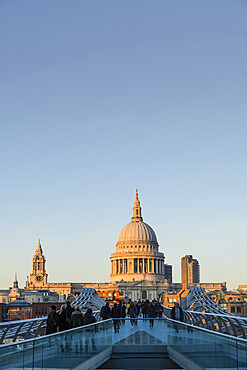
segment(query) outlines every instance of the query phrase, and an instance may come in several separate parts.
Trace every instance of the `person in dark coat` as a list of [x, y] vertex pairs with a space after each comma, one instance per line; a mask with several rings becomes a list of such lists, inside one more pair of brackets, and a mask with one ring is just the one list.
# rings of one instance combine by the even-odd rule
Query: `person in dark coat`
[[105, 320], [110, 319], [111, 315], [111, 309], [109, 305], [109, 303], [108, 301], [104, 307], [103, 314], [103, 320]]
[[150, 327], [153, 327], [154, 323], [154, 319], [157, 315], [156, 306], [155, 308], [154, 301], [152, 301], [149, 306], [147, 311], [148, 313], [149, 320], [150, 324]]
[[[66, 306], [64, 303], [60, 308], [60, 310], [58, 316], [58, 323], [59, 333], [68, 329], [69, 324], [67, 320], [66, 310]], [[67, 337], [65, 338], [60, 337], [62, 342], [60, 345], [62, 353], [63, 352], [66, 350], [70, 351], [70, 346], [68, 346], [67, 339]]]
[[137, 325], [136, 319], [137, 315], [136, 306], [135, 308], [134, 302], [131, 302], [129, 308], [128, 312], [131, 319], [130, 322], [131, 320], [131, 326], [133, 326], [133, 324]]
[[[74, 309], [75, 308], [71, 307], [70, 302], [71, 301], [67, 300], [65, 305], [62, 305], [58, 316], [59, 320], [58, 319], [59, 331], [61, 331], [68, 330], [70, 327], [70, 320], [72, 313], [73, 311], [74, 313]], [[72, 337], [68, 335], [66, 335], [65, 342], [66, 342], [64, 347], [64, 345], [61, 345], [61, 349], [63, 353], [65, 351], [63, 350], [70, 351], [72, 350], [71, 344], [72, 340]]]
[[137, 315], [139, 316], [141, 312], [141, 309], [143, 305], [142, 301], [139, 299], [137, 303], [137, 311], [138, 309]]
[[[179, 321], [183, 322], [184, 316], [182, 308], [180, 307], [178, 302], [175, 302], [174, 306], [171, 311], [171, 319], [178, 321]], [[175, 322], [174, 323], [174, 328], [177, 333], [179, 330], [179, 324]]]
[[174, 306], [171, 311], [171, 318], [174, 320], [183, 322], [183, 318], [184, 316], [182, 308], [180, 307], [178, 302], [175, 302]]
[[[94, 351], [98, 349], [97, 348], [95, 344], [94, 334], [95, 330], [95, 328], [87, 327], [85, 335], [86, 335], [85, 344], [85, 352], [88, 352], [89, 339], [91, 339], [92, 350]], [[84, 316], [84, 321], [85, 325], [87, 325], [92, 324], [96, 322], [96, 319], [93, 314], [92, 309], [88, 308]]]
[[139, 316], [140, 310], [140, 305], [139, 307], [138, 302], [135, 301], [134, 303], [136, 311], [137, 318]]
[[[77, 307], [74, 312], [73, 311], [70, 319], [69, 326], [72, 328], [76, 328], [80, 327], [84, 325], [84, 318], [83, 314], [79, 308]], [[73, 334], [73, 339], [75, 346], [75, 351], [77, 354], [80, 350], [81, 353], [83, 348], [82, 341], [82, 334], [79, 330], [78, 334], [77, 332]]]
[[121, 300], [120, 305], [120, 316], [122, 320], [120, 321], [124, 324], [125, 323], [126, 311], [126, 307], [125, 305]]
[[70, 327], [73, 328], [79, 327], [84, 325], [84, 318], [83, 314], [79, 308], [77, 307], [73, 313], [72, 313], [69, 324]]
[[163, 308], [161, 304], [162, 303], [158, 303], [157, 311], [159, 319], [160, 318], [162, 318]]
[[63, 331], [68, 329], [70, 328], [70, 324], [69, 326], [71, 316], [75, 309], [70, 305], [70, 301], [67, 300], [65, 305], [62, 305], [60, 309], [59, 316], [59, 331]]
[[58, 314], [56, 312], [56, 306], [52, 305], [51, 305], [50, 309], [50, 313], [48, 314], [47, 321], [46, 331], [46, 335], [56, 333], [58, 328]]
[[88, 325], [96, 322], [96, 319], [94, 315], [93, 314], [92, 309], [88, 308], [84, 316], [84, 321], [85, 325]]
[[114, 327], [114, 331], [115, 333], [119, 332], [119, 320], [116, 319], [119, 319], [121, 317], [120, 312], [120, 306], [115, 303], [114, 302], [114, 307], [112, 309], [111, 315], [114, 320], [113, 321]]
[[147, 315], [148, 317], [148, 311], [147, 313], [149, 305], [150, 304], [148, 299], [147, 299], [144, 304], [142, 308], [142, 312], [144, 321], [146, 321]]
[[75, 310], [72, 306], [71, 308], [71, 304], [69, 300], [66, 300], [66, 320], [68, 323], [68, 325], [72, 314]]
[[60, 308], [60, 310], [58, 316], [58, 322], [59, 332], [63, 331], [68, 329], [68, 322], [66, 316], [66, 306], [64, 303]]

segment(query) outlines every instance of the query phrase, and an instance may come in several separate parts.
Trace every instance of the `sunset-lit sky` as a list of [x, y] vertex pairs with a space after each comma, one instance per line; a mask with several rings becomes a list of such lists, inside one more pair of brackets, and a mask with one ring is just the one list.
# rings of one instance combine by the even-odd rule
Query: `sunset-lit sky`
[[114, 251], [119, 232], [130, 221], [136, 188], [138, 187], [144, 221], [152, 226], [156, 233], [161, 251], [165, 253], [166, 262], [173, 265], [174, 281], [180, 282], [180, 258], [186, 254], [191, 254], [201, 262], [201, 282], [227, 282], [228, 288], [237, 288], [237, 284], [247, 284], [246, 262], [247, 258], [247, 147], [247, 2], [239, 0], [179, 0], [130, 0], [14, 1], [1, 0], [0, 5], [0, 149], [1, 161], [0, 202], [1, 206], [0, 227], [0, 289], [10, 287], [17, 271], [20, 287], [24, 286], [27, 275], [31, 273], [31, 261], [40, 237], [46, 260], [49, 282], [109, 282], [110, 265], [109, 256]]

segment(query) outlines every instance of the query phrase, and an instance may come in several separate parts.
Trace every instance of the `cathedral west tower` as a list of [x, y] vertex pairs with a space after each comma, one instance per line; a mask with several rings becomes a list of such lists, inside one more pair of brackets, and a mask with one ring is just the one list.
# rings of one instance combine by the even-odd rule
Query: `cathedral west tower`
[[30, 279], [27, 277], [26, 289], [41, 289], [45, 286], [47, 285], [47, 278], [48, 276], [46, 272], [45, 265], [46, 261], [44, 256], [43, 253], [40, 241], [40, 239], [39, 238], [37, 247], [32, 262], [32, 272], [30, 275]]
[[120, 232], [116, 246], [116, 252], [111, 254], [111, 281], [112, 283], [124, 281], [125, 282], [129, 282], [145, 280], [154, 281], [164, 281], [164, 262], [165, 258], [163, 253], [159, 252], [159, 247], [154, 230], [147, 224], [143, 222], [140, 203], [138, 196], [138, 191], [136, 191], [136, 198], [134, 202], [133, 213], [130, 223], [125, 226]]

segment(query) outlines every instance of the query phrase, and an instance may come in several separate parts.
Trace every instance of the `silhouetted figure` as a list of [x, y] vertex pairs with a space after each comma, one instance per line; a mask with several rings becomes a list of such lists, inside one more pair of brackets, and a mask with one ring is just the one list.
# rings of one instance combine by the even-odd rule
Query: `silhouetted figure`
[[[70, 319], [69, 326], [72, 328], [76, 328], [80, 327], [84, 325], [84, 318], [83, 314], [79, 308], [77, 307], [74, 312], [73, 311]], [[75, 347], [75, 352], [78, 353], [79, 351], [82, 352], [82, 347], [83, 349], [82, 342], [82, 334], [79, 330], [79, 332], [74, 332], [72, 338], [73, 336]]]
[[73, 328], [79, 327], [84, 325], [84, 318], [83, 314], [80, 309], [80, 308], [77, 307], [73, 313], [72, 313], [69, 324], [70, 327]]
[[47, 335], [50, 334], [56, 333], [58, 328], [58, 314], [56, 312], [56, 306], [52, 305], [50, 307], [50, 313], [48, 315], [47, 320], [46, 333]]
[[[175, 302], [174, 306], [171, 311], [171, 319], [178, 321], [179, 321], [183, 322], [184, 316], [182, 308], [180, 307], [178, 302]], [[177, 333], [179, 330], [179, 325], [178, 323], [174, 323], [174, 328]]]
[[148, 316], [148, 308], [150, 303], [148, 299], [144, 302], [142, 309], [142, 312], [144, 321], [146, 321], [146, 320]]
[[102, 315], [103, 320], [105, 320], [110, 319], [111, 315], [111, 309], [108, 302], [107, 302], [105, 306], [104, 305], [104, 309], [102, 314], [103, 316]]
[[112, 315], [114, 327], [114, 331], [115, 333], [119, 332], [119, 320], [116, 320], [120, 318], [120, 306], [115, 303], [114, 302], [114, 307], [112, 309], [111, 315]]
[[149, 306], [147, 310], [150, 324], [150, 327], [153, 327], [154, 323], [154, 318], [158, 317], [157, 316], [157, 313], [156, 308], [154, 304], [154, 301], [152, 301]]
[[[75, 309], [72, 306], [71, 308], [70, 302], [68, 299], [65, 304], [61, 306], [60, 311], [58, 316], [58, 320], [59, 330], [60, 331], [68, 330], [70, 327], [70, 320], [71, 316]], [[68, 334], [66, 334], [65, 338], [64, 336], [65, 344], [64, 342], [61, 346], [62, 353], [64, 350], [68, 351], [72, 351], [71, 343], [72, 341], [72, 336]]]
[[159, 302], [157, 309], [158, 317], [161, 318], [162, 318], [163, 308], [161, 304]]
[[129, 308], [129, 315], [131, 319], [130, 322], [131, 320], [131, 325], [132, 327], [134, 323], [135, 324], [137, 325], [136, 320], [137, 315], [136, 308], [133, 301], [132, 303], [131, 301]]
[[121, 300], [120, 305], [120, 313], [121, 321], [124, 325], [125, 322], [126, 312], [126, 307], [125, 305]]
[[[95, 331], [96, 328], [91, 326], [86, 329], [85, 350], [85, 352], [88, 352], [89, 338], [91, 341], [92, 349], [93, 351], [97, 350], [95, 343], [94, 335]], [[92, 309], [88, 308], [84, 316], [84, 321], [86, 326], [87, 325], [92, 324], [96, 322], [96, 320], [93, 314]]]
[[60, 310], [58, 316], [58, 322], [59, 332], [63, 331], [68, 329], [68, 324], [66, 316], [66, 306], [64, 303], [60, 308]]
[[66, 300], [65, 305], [66, 303], [66, 308], [65, 306], [66, 312], [66, 320], [68, 324], [69, 327], [69, 325], [70, 319], [72, 314], [75, 310], [72, 306], [71, 308], [71, 304], [69, 300]]
[[[60, 310], [58, 316], [58, 322], [59, 332], [61, 332], [67, 330], [69, 325], [67, 319], [66, 310], [66, 306], [64, 303], [60, 308]], [[61, 336], [60, 338], [61, 342], [60, 347], [61, 347], [61, 351], [63, 352], [66, 350], [64, 349], [69, 350], [69, 348], [67, 344], [67, 336]]]
[[175, 302], [174, 306], [171, 311], [171, 318], [174, 320], [183, 322], [183, 318], [184, 316], [182, 308], [180, 307], [178, 302]]

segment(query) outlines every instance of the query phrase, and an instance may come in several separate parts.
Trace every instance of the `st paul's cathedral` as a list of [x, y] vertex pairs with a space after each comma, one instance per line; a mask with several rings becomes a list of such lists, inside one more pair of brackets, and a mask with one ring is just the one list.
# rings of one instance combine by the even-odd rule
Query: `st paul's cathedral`
[[144, 299], [157, 299], [160, 294], [172, 287], [168, 282], [165, 276], [164, 254], [159, 251], [159, 246], [155, 232], [151, 227], [143, 221], [140, 203], [138, 196], [138, 192], [136, 190], [136, 198], [134, 202], [133, 215], [130, 222], [120, 232], [116, 246], [116, 251], [110, 256], [111, 266], [110, 283], [49, 283], [45, 265], [46, 262], [41, 245], [39, 240], [32, 262], [32, 273], [27, 277], [26, 290], [37, 290], [46, 289], [58, 293], [62, 301], [67, 297], [73, 298], [79, 293], [82, 288], [89, 287], [94, 288], [99, 292], [104, 292], [106, 297], [109, 291], [120, 292], [124, 296], [133, 300]]

